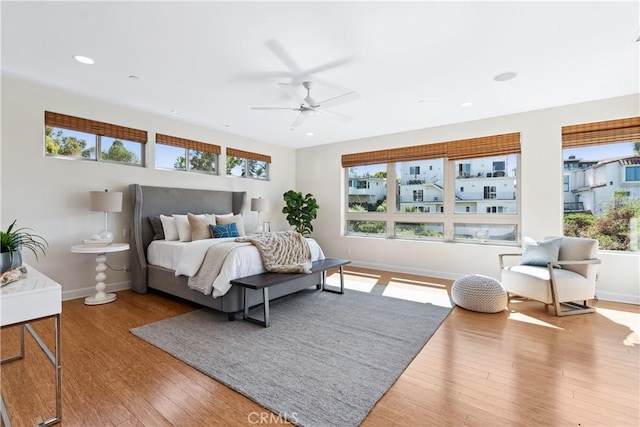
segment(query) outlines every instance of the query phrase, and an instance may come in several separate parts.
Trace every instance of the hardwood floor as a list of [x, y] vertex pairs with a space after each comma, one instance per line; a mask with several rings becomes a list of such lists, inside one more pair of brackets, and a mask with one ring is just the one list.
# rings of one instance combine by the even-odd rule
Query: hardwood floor
[[[484, 314], [467, 311], [456, 307], [391, 389], [380, 400], [362, 424], [366, 427], [434, 425], [441, 426], [547, 425], [558, 426], [640, 426], [640, 341], [637, 334], [640, 326], [640, 306], [601, 302], [596, 303], [598, 313], [556, 318], [541, 303], [526, 301], [511, 303], [510, 313]], [[85, 306], [82, 299], [63, 302], [62, 320], [62, 360], [63, 426], [191, 426], [277, 424], [283, 420], [241, 395], [132, 335], [128, 329], [194, 310], [194, 305], [153, 294], [143, 295], [122, 291], [116, 302], [100, 306]], [[3, 365], [1, 371], [2, 395], [14, 426], [32, 426], [39, 416], [45, 419], [54, 412], [53, 367], [31, 338], [27, 337], [27, 358]], [[401, 297], [415, 297], [439, 303], [445, 302], [450, 283], [443, 280], [346, 267], [346, 286], [365, 290], [375, 283], [386, 285], [385, 293]], [[4, 328], [0, 341], [2, 358], [19, 351], [18, 328]], [[52, 344], [53, 322], [49, 320], [32, 323], [46, 343]]]

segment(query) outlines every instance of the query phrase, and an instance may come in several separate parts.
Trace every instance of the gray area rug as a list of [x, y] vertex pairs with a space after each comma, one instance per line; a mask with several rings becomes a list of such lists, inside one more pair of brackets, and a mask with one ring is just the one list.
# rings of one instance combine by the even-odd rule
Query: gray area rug
[[[271, 305], [271, 326], [266, 328], [240, 320], [229, 322], [226, 315], [209, 309], [202, 309], [130, 330], [137, 336], [244, 395], [266, 408], [295, 424], [303, 426], [358, 426], [375, 404], [393, 384], [451, 311], [447, 308], [376, 295], [375, 289], [371, 294], [346, 289], [344, 295], [312, 290], [304, 291], [273, 301]], [[261, 307], [251, 312], [254, 317], [261, 317]]]

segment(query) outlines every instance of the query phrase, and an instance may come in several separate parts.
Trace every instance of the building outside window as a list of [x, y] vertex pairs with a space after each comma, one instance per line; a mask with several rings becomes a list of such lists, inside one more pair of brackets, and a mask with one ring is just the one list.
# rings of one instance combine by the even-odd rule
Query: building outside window
[[[414, 239], [458, 240], [484, 242], [490, 241], [507, 244], [516, 244], [519, 239], [518, 235], [520, 218], [517, 206], [517, 175], [519, 155], [515, 153], [496, 156], [449, 160], [445, 157], [435, 157], [416, 160], [358, 165], [350, 165], [351, 158], [343, 156], [347, 186], [346, 234], [393, 238]], [[367, 155], [376, 156], [377, 152], [354, 154], [354, 162]], [[401, 157], [403, 148], [391, 150], [394, 157]], [[366, 180], [368, 187], [353, 185], [359, 180]], [[517, 134], [517, 147], [513, 149], [519, 151], [519, 135]], [[411, 153], [415, 152], [420, 147], [412, 147]], [[496, 169], [503, 173], [495, 174]], [[429, 151], [430, 147], [426, 146], [425, 151]], [[447, 181], [454, 185], [446, 185]]]
[[637, 241], [638, 219], [640, 215], [640, 157], [636, 150], [638, 144], [628, 142], [575, 148], [567, 148], [563, 150], [564, 161], [572, 163], [578, 158], [590, 160], [577, 164], [583, 167], [565, 167], [563, 179], [564, 185], [564, 234], [570, 236], [590, 237], [599, 240], [601, 249], [625, 251], [630, 250], [637, 251]]
[[564, 235], [598, 239], [601, 250], [622, 251], [639, 251], [640, 236], [640, 118], [632, 118], [589, 124], [568, 126], [563, 128], [563, 139]]

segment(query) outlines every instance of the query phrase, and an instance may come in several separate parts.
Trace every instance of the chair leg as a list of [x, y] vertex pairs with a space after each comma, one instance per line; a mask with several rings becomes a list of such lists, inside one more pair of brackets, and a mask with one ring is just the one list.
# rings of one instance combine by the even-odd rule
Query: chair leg
[[[564, 302], [558, 304], [558, 312], [555, 316], [564, 316], [581, 314], [592, 313], [596, 311], [595, 308], [587, 305], [586, 301], [582, 304], [575, 302]], [[561, 308], [565, 308], [564, 310]]]

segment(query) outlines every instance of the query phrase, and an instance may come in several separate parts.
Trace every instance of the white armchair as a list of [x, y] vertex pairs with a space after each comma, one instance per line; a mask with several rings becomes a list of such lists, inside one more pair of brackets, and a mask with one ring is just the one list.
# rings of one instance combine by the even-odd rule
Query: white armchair
[[598, 264], [602, 263], [597, 257], [598, 241], [594, 239], [567, 237], [562, 236], [556, 261], [552, 260], [539, 261], [531, 264], [506, 265], [505, 257], [522, 256], [523, 254], [509, 253], [499, 254], [499, 258], [501, 273], [501, 281], [510, 300], [512, 294], [540, 301], [548, 305], [553, 305], [556, 316], [562, 316], [594, 312], [595, 309], [587, 305], [587, 301], [595, 298], [595, 290]]

